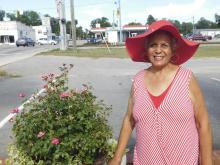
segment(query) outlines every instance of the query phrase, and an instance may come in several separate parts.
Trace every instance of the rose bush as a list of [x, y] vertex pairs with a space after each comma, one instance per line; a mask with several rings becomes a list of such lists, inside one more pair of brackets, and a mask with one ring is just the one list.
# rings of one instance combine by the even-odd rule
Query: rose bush
[[[68, 75], [69, 69], [73, 67], [73, 65], [68, 66], [64, 64], [60, 69], [61, 73], [58, 77], [53, 74], [42, 76], [42, 78], [46, 83], [44, 86], [45, 90], [44, 94], [38, 97], [33, 101], [25, 105], [23, 111], [17, 114], [13, 126], [14, 142], [9, 147], [9, 152], [10, 160], [15, 164], [41, 165], [62, 164], [68, 165], [72, 164], [74, 165], [79, 164], [88, 165], [93, 164], [97, 158], [107, 155], [109, 147], [108, 144], [108, 139], [112, 138], [112, 130], [107, 121], [107, 117], [112, 107], [105, 105], [103, 101], [98, 101], [95, 95], [93, 95], [91, 87], [84, 84], [82, 90], [70, 89], [68, 87]], [[19, 112], [16, 109], [11, 112], [13, 113]]]

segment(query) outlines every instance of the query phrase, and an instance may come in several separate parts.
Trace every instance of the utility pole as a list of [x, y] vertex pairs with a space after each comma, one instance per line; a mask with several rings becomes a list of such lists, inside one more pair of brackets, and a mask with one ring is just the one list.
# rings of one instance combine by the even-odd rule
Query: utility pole
[[75, 51], [76, 49], [76, 27], [75, 22], [74, 7], [74, 0], [70, 0], [70, 6], [71, 18], [71, 22], [72, 36], [72, 44]]
[[193, 35], [195, 31], [194, 20], [194, 16], [192, 17], [193, 19]]
[[120, 0], [118, 0], [119, 10], [118, 8], [119, 12], [119, 23], [120, 35], [119, 40], [120, 38], [120, 43], [122, 43], [122, 33], [121, 20], [121, 4]]
[[60, 47], [61, 50], [65, 50], [67, 49], [67, 45], [66, 30], [66, 24], [65, 9], [65, 0], [56, 0], [57, 6], [57, 10], [59, 17], [60, 33], [60, 38], [61, 42]]
[[113, 23], [112, 26], [114, 30], [115, 28], [115, 10], [113, 10]]

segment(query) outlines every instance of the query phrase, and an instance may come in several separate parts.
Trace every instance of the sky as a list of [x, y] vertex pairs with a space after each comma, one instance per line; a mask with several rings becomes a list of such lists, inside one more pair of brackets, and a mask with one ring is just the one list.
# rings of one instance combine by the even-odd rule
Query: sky
[[[163, 18], [179, 20], [181, 22], [192, 22], [196, 22], [202, 17], [211, 21], [215, 21], [214, 13], [220, 14], [220, 5], [219, 0], [162, 0], [164, 1], [158, 0], [120, 0], [121, 6], [121, 17], [122, 25], [128, 24], [130, 22], [138, 22], [144, 24], [147, 22], [147, 18], [150, 13], [154, 18], [159, 19], [163, 19]], [[103, 17], [107, 17], [112, 24], [113, 20], [116, 24], [119, 18], [114, 14], [118, 6], [119, 0], [74, 0], [75, 10], [75, 18], [79, 21], [77, 26], [81, 26], [84, 28], [90, 29], [90, 24], [92, 20]], [[32, 10], [38, 12], [42, 17], [44, 14], [48, 14], [53, 17], [58, 17], [56, 4], [56, 0], [0, 0], [0, 9], [10, 13], [12, 13], [16, 10], [24, 11], [28, 10]], [[66, 19], [70, 21], [70, 0], [65, 0], [65, 7]]]

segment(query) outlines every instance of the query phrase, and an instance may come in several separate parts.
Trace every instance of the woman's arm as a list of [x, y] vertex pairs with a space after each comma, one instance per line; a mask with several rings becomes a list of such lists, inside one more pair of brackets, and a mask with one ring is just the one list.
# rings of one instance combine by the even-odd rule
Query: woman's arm
[[131, 91], [128, 102], [128, 109], [124, 117], [124, 118], [121, 129], [120, 134], [118, 141], [118, 143], [116, 151], [113, 158], [108, 164], [111, 165], [120, 165], [121, 160], [124, 154], [124, 152], [126, 148], [127, 144], [131, 134], [134, 127], [134, 121], [132, 116], [133, 102], [133, 90], [131, 90]]
[[198, 131], [199, 135], [200, 145], [200, 164], [203, 165], [212, 165], [212, 133], [209, 119], [208, 114], [205, 103], [203, 95], [198, 83], [194, 75], [192, 74], [191, 80], [190, 83], [190, 96], [192, 100], [194, 108], [195, 114], [195, 118]]

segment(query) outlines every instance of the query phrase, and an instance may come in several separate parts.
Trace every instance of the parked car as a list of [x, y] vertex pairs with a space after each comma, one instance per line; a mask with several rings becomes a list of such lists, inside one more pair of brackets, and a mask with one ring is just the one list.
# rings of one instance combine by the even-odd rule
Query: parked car
[[53, 40], [45, 38], [40, 38], [37, 40], [37, 44], [42, 45], [50, 44], [51, 45], [55, 45], [59, 43], [55, 40]]
[[212, 36], [209, 35], [205, 35], [206, 39], [208, 40], [212, 40]]
[[87, 43], [101, 43], [102, 42], [102, 38], [97, 38], [91, 37], [93, 38], [87, 38]]
[[16, 41], [16, 45], [17, 47], [22, 46], [35, 46], [35, 42], [30, 38], [22, 37], [24, 38], [20, 38]]
[[214, 36], [210, 42], [220, 42], [220, 34], [218, 34]]
[[202, 35], [203, 34], [193, 34], [189, 36], [187, 36], [187, 39], [192, 40], [199, 40], [206, 41], [208, 38], [207, 37]]

